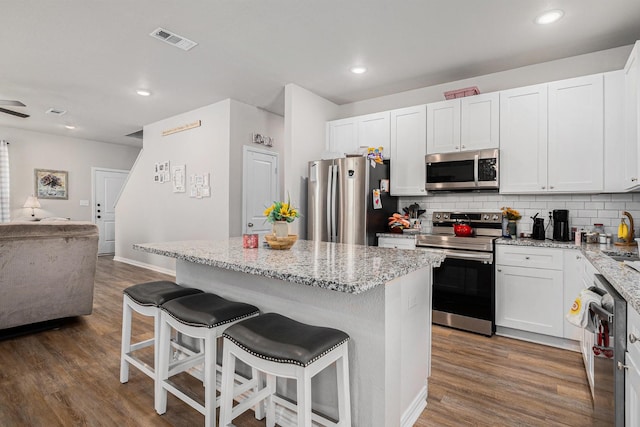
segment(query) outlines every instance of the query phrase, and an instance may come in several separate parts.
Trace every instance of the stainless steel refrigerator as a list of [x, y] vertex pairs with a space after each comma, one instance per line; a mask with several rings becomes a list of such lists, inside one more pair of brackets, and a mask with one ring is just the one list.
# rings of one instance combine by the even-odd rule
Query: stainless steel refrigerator
[[[376, 233], [388, 231], [388, 217], [397, 211], [397, 198], [389, 195], [389, 161], [372, 166], [369, 159], [362, 157], [348, 157], [339, 159], [313, 161], [309, 163], [307, 224], [307, 236], [309, 240], [370, 245], [377, 245]], [[374, 190], [381, 190], [379, 201], [374, 197]], [[378, 210], [374, 204], [379, 205]]]

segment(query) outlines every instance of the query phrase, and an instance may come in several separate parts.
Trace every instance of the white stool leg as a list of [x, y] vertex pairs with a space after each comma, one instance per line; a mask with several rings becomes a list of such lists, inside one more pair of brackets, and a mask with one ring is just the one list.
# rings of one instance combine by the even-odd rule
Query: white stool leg
[[312, 427], [311, 420], [311, 378], [308, 371], [302, 367], [296, 367], [297, 375], [297, 413], [298, 427]]
[[228, 348], [228, 346], [223, 346], [223, 358], [222, 371], [221, 388], [222, 390], [220, 406], [220, 426], [225, 427], [232, 423], [233, 419], [232, 413], [233, 401], [234, 378], [236, 357], [235, 357]]
[[346, 342], [342, 347], [344, 348], [342, 356], [338, 359], [336, 364], [337, 378], [338, 396], [339, 426], [347, 427], [351, 426], [350, 395], [349, 377], [348, 356], [348, 346]]
[[269, 395], [266, 399], [267, 418], [266, 423], [266, 427], [275, 427], [275, 403], [273, 397], [276, 391], [276, 376], [268, 374], [266, 374], [267, 381], [267, 387], [269, 391]]
[[155, 369], [156, 378], [155, 385], [155, 408], [157, 413], [161, 415], [166, 413], [167, 399], [167, 391], [162, 385], [164, 381], [168, 379], [168, 375], [170, 359], [171, 347], [170, 343], [171, 331], [170, 325], [166, 322], [165, 318], [166, 314], [163, 312], [160, 313], [160, 319], [159, 338], [157, 335], [156, 340], [157, 350], [159, 354], [159, 360], [158, 365]]
[[205, 391], [205, 427], [216, 427], [216, 346], [217, 348], [215, 327], [207, 332], [207, 338], [204, 339], [205, 363], [204, 369], [205, 379], [204, 383]]
[[131, 332], [132, 314], [132, 310], [127, 301], [127, 297], [126, 294], [123, 298], [123, 306], [122, 327], [121, 350], [120, 382], [124, 383], [128, 382], [129, 372], [129, 364], [125, 359], [125, 354], [130, 352], [131, 344]]
[[[252, 381], [256, 382], [253, 392], [257, 394], [260, 390], [264, 388], [264, 375], [258, 370], [254, 367], [252, 367]], [[265, 412], [263, 404], [261, 400], [254, 408], [254, 412], [256, 420], [262, 420], [265, 416]]]

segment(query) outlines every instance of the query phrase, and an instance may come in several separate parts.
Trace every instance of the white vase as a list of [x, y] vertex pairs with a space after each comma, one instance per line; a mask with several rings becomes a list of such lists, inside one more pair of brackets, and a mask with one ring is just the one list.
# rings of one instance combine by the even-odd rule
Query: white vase
[[277, 237], [288, 237], [288, 223], [285, 221], [275, 221], [273, 224], [273, 234]]

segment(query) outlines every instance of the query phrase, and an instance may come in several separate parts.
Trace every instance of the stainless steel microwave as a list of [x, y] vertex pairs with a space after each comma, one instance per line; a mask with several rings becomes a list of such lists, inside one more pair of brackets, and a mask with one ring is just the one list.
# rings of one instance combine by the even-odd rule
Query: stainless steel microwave
[[487, 149], [452, 153], [430, 154], [425, 156], [426, 168], [426, 181], [425, 188], [429, 191], [489, 190], [499, 190], [499, 149]]

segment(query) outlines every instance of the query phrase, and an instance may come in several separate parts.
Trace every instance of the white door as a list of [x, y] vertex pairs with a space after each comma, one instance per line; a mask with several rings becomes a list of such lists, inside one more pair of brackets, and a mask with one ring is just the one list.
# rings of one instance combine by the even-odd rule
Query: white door
[[263, 213], [266, 208], [279, 199], [278, 153], [245, 146], [243, 153], [243, 233], [254, 233], [263, 234], [271, 231], [271, 224], [267, 222]]
[[483, 94], [461, 98], [461, 151], [495, 148], [499, 148], [499, 93], [495, 92], [493, 93]]
[[99, 227], [99, 239], [98, 254], [111, 254], [115, 252], [115, 205], [128, 175], [128, 171], [92, 168], [94, 185], [93, 194], [93, 205], [94, 223]]
[[414, 196], [426, 194], [425, 186], [426, 176], [425, 166], [426, 144], [426, 105], [406, 108], [391, 111], [391, 148], [393, 160], [390, 164], [390, 191], [393, 196]]

